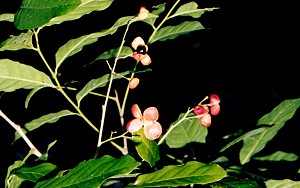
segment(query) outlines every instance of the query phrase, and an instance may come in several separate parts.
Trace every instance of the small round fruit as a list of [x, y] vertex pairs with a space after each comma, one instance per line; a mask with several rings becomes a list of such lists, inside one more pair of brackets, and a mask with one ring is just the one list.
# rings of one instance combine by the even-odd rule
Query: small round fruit
[[145, 124], [144, 127], [144, 133], [147, 139], [148, 138], [150, 140], [154, 140], [160, 137], [162, 133], [162, 127], [159, 122], [155, 122], [151, 124]]
[[140, 109], [138, 105], [136, 104], [134, 104], [131, 108], [132, 115], [136, 118], [140, 119], [141, 117], [142, 119], [142, 114]]
[[145, 120], [150, 121], [156, 121], [158, 119], [159, 115], [159, 113], [156, 107], [149, 107], [143, 112], [143, 116]]
[[196, 106], [195, 106], [193, 110], [196, 115], [198, 115], [202, 114], [207, 113], [207, 110], [202, 106], [198, 105]]
[[140, 80], [137, 78], [133, 78], [129, 81], [128, 85], [130, 89], [132, 89], [136, 88], [139, 83]]
[[210, 104], [216, 104], [220, 103], [220, 99], [218, 95], [214, 94], [211, 94], [210, 97]]
[[145, 54], [145, 57], [141, 59], [141, 63], [145, 66], [147, 66], [152, 63], [152, 61], [149, 55], [147, 54]]
[[211, 124], [211, 115], [207, 113], [208, 114], [204, 114], [201, 118], [200, 116], [200, 124], [205, 127], [209, 127]]
[[143, 127], [143, 121], [139, 119], [134, 119], [130, 121], [129, 121], [126, 126], [126, 130], [131, 133], [135, 132], [139, 130]]
[[220, 105], [218, 104], [214, 104], [216, 105], [212, 105], [210, 108], [210, 114], [216, 116], [214, 115], [218, 115], [220, 112]]
[[131, 45], [134, 50], [137, 50], [137, 47], [140, 45], [145, 45], [145, 43], [143, 39], [139, 36], [137, 37], [132, 41]]

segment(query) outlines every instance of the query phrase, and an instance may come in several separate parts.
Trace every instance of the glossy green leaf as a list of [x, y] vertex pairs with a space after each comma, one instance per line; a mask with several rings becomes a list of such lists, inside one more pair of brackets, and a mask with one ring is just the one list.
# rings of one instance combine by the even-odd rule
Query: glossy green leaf
[[5, 14], [0, 14], [0, 21], [6, 21], [13, 22], [14, 20], [14, 14], [8, 13], [3, 13]]
[[138, 176], [137, 180], [135, 181], [134, 185], [144, 187], [167, 187], [186, 186], [190, 184], [206, 184], [218, 181], [222, 179], [227, 173], [223, 168], [216, 164], [206, 164], [199, 162], [195, 161], [191, 161], [185, 164], [177, 166], [173, 165], [166, 166], [162, 169], [149, 174], [145, 174]]
[[184, 114], [180, 114], [180, 115], [177, 121], [172, 124], [174, 125], [178, 123], [176, 122], [180, 122], [170, 133], [166, 138], [166, 144], [171, 148], [180, 148], [191, 142], [205, 143], [208, 132], [207, 128], [200, 125], [199, 120], [198, 118], [183, 119], [181, 118], [184, 118]]
[[256, 160], [265, 161], [294, 161], [298, 160], [299, 156], [297, 156], [297, 155], [293, 153], [289, 153], [281, 151], [276, 151], [276, 152], [271, 154], [267, 156], [257, 157], [255, 157]]
[[149, 163], [151, 167], [155, 165], [156, 162], [160, 159], [158, 146], [155, 140], [150, 140], [144, 136], [144, 128], [143, 128], [133, 134], [133, 138], [136, 150], [137, 150], [139, 156], [144, 160]]
[[243, 146], [241, 150], [240, 151], [240, 160], [241, 164], [244, 164], [248, 162], [252, 156], [262, 150], [270, 140], [274, 139], [273, 138], [277, 133], [285, 124], [285, 122], [292, 118], [296, 110], [299, 108], [300, 104], [300, 99], [289, 99], [291, 100], [286, 100], [282, 102], [269, 113], [265, 115], [261, 118], [258, 121], [257, 125], [268, 125], [272, 127], [265, 127], [265, 130], [262, 132], [246, 138], [244, 138], [243, 142]]
[[[105, 75], [99, 78], [90, 80], [84, 87], [83, 89], [76, 94], [76, 99], [79, 107], [82, 99], [92, 91], [98, 88], [106, 86], [109, 82], [110, 78], [110, 74], [105, 74]], [[119, 79], [124, 77], [122, 76], [125, 76], [131, 73], [131, 71], [126, 71], [122, 73], [117, 74], [119, 75], [114, 76], [114, 79]]]
[[178, 16], [190, 16], [194, 18], [198, 18], [203, 15], [206, 11], [212, 11], [217, 8], [209, 8], [201, 9], [197, 9], [198, 6], [197, 3], [193, 2], [189, 2], [179, 7], [175, 13], [168, 18], [172, 18]]
[[82, 162], [65, 175], [61, 177], [56, 177], [37, 184], [35, 188], [51, 188], [74, 187], [82, 187], [95, 188], [99, 188], [105, 180], [115, 177], [126, 177], [142, 163], [135, 161], [130, 155], [126, 155], [118, 159], [112, 157], [107, 155], [106, 155], [98, 159], [91, 159], [85, 162]]
[[[60, 119], [62, 117], [72, 115], [79, 115], [76, 113], [74, 113], [68, 110], [63, 110], [55, 113], [51, 113], [40, 117], [29, 122], [24, 125], [23, 132], [27, 133], [28, 132], [32, 131], [47, 123], [54, 123]], [[18, 132], [15, 132], [15, 137], [14, 141], [15, 141], [20, 138], [20, 136]]]
[[10, 38], [5, 41], [1, 42], [0, 45], [0, 51], [8, 50], [13, 51], [24, 49], [34, 49], [32, 42], [33, 31], [29, 31], [26, 33], [21, 33], [20, 35], [16, 36], [10, 36]]
[[112, 29], [108, 30], [105, 30], [100, 32], [94, 33], [87, 35], [82, 36], [78, 38], [69, 40], [68, 42], [59, 48], [55, 55], [56, 61], [56, 73], [60, 66], [64, 61], [66, 58], [71, 56], [81, 51], [85, 45], [91, 44], [95, 42], [101, 37], [111, 34], [112, 34], [117, 30], [113, 30]]
[[149, 44], [158, 41], [163, 41], [176, 38], [177, 37], [180, 35], [188, 33], [193, 31], [200, 30], [204, 29], [204, 28], [200, 22], [196, 21], [185, 21], [178, 25], [174, 26], [167, 26], [160, 29], [157, 32], [153, 37], [151, 41], [149, 41]]
[[18, 169], [15, 173], [18, 177], [22, 179], [27, 180], [34, 182], [36, 182], [41, 178], [48, 174], [57, 168], [57, 166], [53, 164], [49, 163], [43, 163], [33, 167], [25, 167]]
[[[72, 11], [68, 12], [68, 13], [61, 16], [52, 18], [46, 25], [46, 26], [50, 26], [55, 24], [59, 24], [66, 21], [69, 21], [78, 19], [84, 15], [89, 14], [94, 11], [100, 11], [104, 10], [110, 6], [112, 4], [113, 0], [81, 0], [81, 4], [78, 6]], [[98, 21], [101, 22], [101, 19]]]
[[294, 181], [289, 179], [275, 180], [270, 179], [272, 180], [267, 180], [265, 183], [266, 187], [269, 188], [300, 188], [300, 181]]
[[23, 0], [20, 9], [16, 12], [15, 16], [14, 21], [16, 27], [21, 30], [38, 28], [49, 22], [52, 18], [66, 14], [71, 11], [75, 9], [76, 7], [80, 5], [81, 1], [79, 0], [58, 0], [54, 1], [42, 0]]
[[55, 86], [52, 82], [50, 78], [45, 73], [41, 72], [30, 66], [14, 61], [7, 59], [1, 59], [0, 62], [0, 91], [10, 92], [14, 91], [18, 89], [32, 89], [42, 87], [51, 87], [55, 88]]

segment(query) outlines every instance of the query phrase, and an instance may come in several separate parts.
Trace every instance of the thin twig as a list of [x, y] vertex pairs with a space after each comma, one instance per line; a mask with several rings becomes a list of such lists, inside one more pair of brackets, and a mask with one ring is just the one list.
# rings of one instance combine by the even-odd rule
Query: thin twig
[[41, 157], [42, 155], [39, 151], [32, 143], [23, 131], [21, 127], [13, 122], [0, 110], [0, 116], [4, 118], [20, 135], [24, 140], [32, 151], [32, 153], [36, 155], [37, 157]]

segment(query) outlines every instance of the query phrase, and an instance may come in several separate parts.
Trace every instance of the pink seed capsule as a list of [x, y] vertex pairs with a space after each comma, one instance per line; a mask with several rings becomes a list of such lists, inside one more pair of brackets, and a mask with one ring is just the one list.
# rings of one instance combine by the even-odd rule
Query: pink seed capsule
[[143, 116], [146, 121], [156, 121], [158, 119], [159, 115], [159, 113], [156, 107], [149, 107], [143, 112]]
[[220, 103], [220, 99], [218, 95], [214, 94], [211, 94], [210, 97], [210, 104], [216, 104]]
[[203, 106], [197, 105], [199, 106], [195, 106], [193, 110], [196, 115], [198, 115], [202, 114], [207, 113], [207, 111]]
[[205, 127], [209, 127], [211, 124], [211, 115], [207, 113], [208, 114], [204, 114], [201, 118], [200, 116], [200, 124]]
[[139, 119], [134, 119], [130, 121], [129, 121], [126, 126], [126, 130], [131, 133], [135, 132], [139, 130], [143, 127], [143, 121]]
[[220, 112], [220, 105], [218, 104], [214, 104], [216, 105], [212, 105], [210, 108], [210, 114], [216, 116], [214, 115], [218, 115]]
[[141, 117], [142, 119], [142, 114], [140, 109], [138, 105], [136, 104], [134, 104], [131, 108], [132, 115], [136, 118], [140, 119]]
[[150, 124], [145, 124], [144, 127], [144, 133], [147, 139], [148, 138], [150, 140], [154, 140], [160, 137], [162, 133], [162, 127], [159, 122], [155, 122]]
[[139, 83], [139, 79], [137, 78], [133, 78], [129, 81], [128, 85], [130, 89], [132, 89], [136, 88]]

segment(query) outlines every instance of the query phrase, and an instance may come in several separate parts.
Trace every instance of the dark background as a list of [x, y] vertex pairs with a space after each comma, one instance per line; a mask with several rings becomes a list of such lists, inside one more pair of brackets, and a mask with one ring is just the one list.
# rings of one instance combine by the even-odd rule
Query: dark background
[[[213, 118], [208, 138], [212, 147], [219, 148], [225, 144], [220, 137], [234, 132], [239, 129], [250, 130], [255, 126], [257, 120], [284, 100], [296, 98], [300, 96], [298, 77], [299, 49], [298, 45], [299, 41], [295, 5], [290, 2], [257, 2], [212, 0], [196, 0], [200, 8], [217, 7], [221, 9], [206, 13], [199, 19], [206, 29], [193, 32], [165, 42], [155, 42], [149, 46], [149, 53], [153, 62], [149, 67], [152, 71], [140, 75], [140, 85], [129, 93], [128, 108], [134, 103], [138, 103], [142, 110], [150, 106], [156, 106], [160, 113], [159, 122], [166, 128], [177, 119], [178, 115], [199, 102], [207, 95], [214, 93], [219, 95], [221, 99], [221, 112], [218, 116]], [[86, 128], [81, 119], [65, 118], [59, 120], [58, 126], [46, 126], [36, 133], [30, 133], [31, 138], [41, 151], [45, 151], [47, 145], [54, 140], [58, 140], [50, 157], [52, 161], [62, 167], [70, 168], [80, 161], [90, 158], [94, 153], [93, 149], [96, 145], [97, 135], [93, 130]], [[154, 5], [164, 2], [171, 5], [173, 1], [132, 1], [120, 0], [114, 2], [106, 11], [91, 13], [78, 20], [42, 29], [40, 34], [42, 49], [49, 60], [54, 62], [54, 55], [58, 48], [70, 39], [110, 27], [120, 15], [134, 15], [142, 4], [149, 9]], [[19, 91], [1, 94], [0, 107], [15, 123], [22, 125], [44, 114], [60, 110], [60, 104], [64, 103], [62, 97], [55, 91], [46, 90], [38, 93], [33, 97], [28, 109], [24, 109], [25, 98], [29, 91]], [[123, 30], [119, 29], [117, 33], [110, 38], [100, 39], [94, 44], [85, 47], [81, 52], [70, 58], [61, 66], [62, 82], [66, 82], [83, 78], [83, 82], [75, 83], [80, 88], [90, 79], [99, 77], [102, 71], [108, 71], [105, 62], [97, 62], [83, 69], [82, 62], [92, 62], [102, 51], [116, 47], [120, 44]], [[4, 120], [0, 120], [1, 150], [1, 174], [5, 175], [8, 166], [17, 159], [21, 160], [28, 151], [27, 147], [21, 140], [10, 147], [14, 131]], [[297, 141], [299, 119], [296, 112], [295, 118], [288, 125], [282, 129], [270, 147], [279, 150], [298, 152]], [[16, 52], [0, 51], [0, 58], [8, 58], [29, 64], [41, 70], [47, 71], [36, 53], [26, 50]], [[84, 110], [95, 122], [100, 121], [100, 107], [104, 102], [98, 98], [91, 97], [82, 101]], [[132, 26], [126, 41], [127, 46], [138, 35], [147, 38], [152, 29], [137, 24]], [[0, 22], [0, 38], [2, 42], [11, 35], [16, 35], [21, 32], [14, 29], [12, 23], [6, 22]], [[12, 1], [4, 0], [0, 6], [0, 13], [13, 13], [17, 11], [21, 1]], [[105, 120], [111, 124], [118, 123], [118, 117], [110, 116]], [[121, 81], [118, 90], [121, 98], [123, 93], [122, 87], [127, 83]], [[214, 155], [212, 148], [206, 148], [208, 155]], [[125, 113], [125, 121], [132, 118], [130, 113]], [[285, 173], [285, 178], [294, 178], [290, 173]], [[112, 102], [110, 111], [117, 110]], [[119, 70], [126, 69], [128, 65], [121, 66]], [[275, 172], [273, 177], [282, 177]], [[94, 108], [95, 104], [99, 104], [99, 108]], [[119, 155], [108, 150], [113, 155]], [[233, 158], [238, 157], [236, 153]]]

